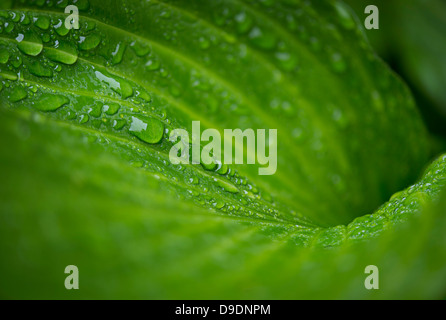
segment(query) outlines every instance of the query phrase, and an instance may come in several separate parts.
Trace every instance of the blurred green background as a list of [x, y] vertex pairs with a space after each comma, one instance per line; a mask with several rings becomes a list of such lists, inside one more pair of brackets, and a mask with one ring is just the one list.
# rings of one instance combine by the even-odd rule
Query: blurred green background
[[431, 132], [437, 137], [446, 138], [446, 1], [442, 0], [346, 0], [361, 20], [368, 16], [364, 11], [367, 5], [375, 5], [379, 10], [380, 30], [365, 30], [366, 35], [379, 56], [389, 64], [405, 81], [411, 88], [423, 116]]

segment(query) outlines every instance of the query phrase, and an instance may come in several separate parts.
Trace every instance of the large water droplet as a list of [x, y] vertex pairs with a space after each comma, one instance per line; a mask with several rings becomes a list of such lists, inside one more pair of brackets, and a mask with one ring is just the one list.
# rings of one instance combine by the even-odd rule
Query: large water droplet
[[110, 76], [106, 76], [106, 75], [99, 71], [95, 71], [95, 74], [98, 79], [108, 84], [112, 90], [113, 90], [121, 95], [124, 99], [129, 97], [133, 95], [133, 89], [131, 85], [126, 81], [122, 79], [115, 78]]
[[141, 140], [148, 143], [153, 144], [160, 142], [163, 137], [164, 131], [164, 125], [159, 121], [155, 119], [151, 118], [146, 118], [142, 120], [136, 117], [132, 117], [132, 122], [130, 126], [129, 132]]
[[47, 93], [43, 93], [36, 102], [33, 103], [34, 108], [41, 111], [54, 111], [66, 104], [69, 103], [70, 100], [66, 97], [62, 95], [58, 95]]
[[85, 37], [80, 37], [79, 44], [79, 49], [85, 51], [94, 49], [99, 45], [101, 41], [101, 37], [99, 35], [95, 34], [92, 34]]
[[68, 42], [64, 41], [56, 41], [55, 46], [53, 47], [46, 47], [44, 52], [45, 56], [54, 61], [63, 63], [69, 65], [74, 64], [78, 58], [78, 54], [77, 50], [74, 45]]
[[24, 99], [27, 95], [27, 91], [22, 87], [21, 86], [18, 86], [14, 87], [9, 96], [10, 97], [8, 97], [11, 102], [17, 102]]
[[34, 25], [43, 30], [47, 30], [48, 29], [50, 25], [50, 21], [49, 17], [45, 16], [41, 16], [35, 21]]
[[36, 56], [41, 52], [43, 48], [42, 39], [36, 34], [30, 31], [28, 31], [23, 34], [19, 33], [19, 34], [16, 38], [18, 45], [17, 45], [20, 50], [27, 55]]
[[70, 29], [67, 29], [65, 26], [65, 21], [61, 19], [58, 19], [58, 22], [54, 27], [55, 30], [58, 35], [63, 36], [67, 35], [69, 33]]
[[6, 64], [8, 62], [10, 55], [7, 49], [3, 48], [1, 48], [0, 51], [0, 64]]
[[122, 42], [119, 42], [116, 47], [114, 51], [112, 53], [112, 65], [119, 64], [122, 60], [126, 48], [126, 44]]
[[28, 65], [28, 69], [30, 73], [36, 76], [43, 77], [52, 77], [53, 75], [53, 73], [51, 69], [47, 67], [46, 67], [39, 62], [37, 61], [33, 61], [32, 63]]
[[113, 115], [117, 113], [120, 107], [120, 105], [112, 102], [112, 103], [105, 104], [103, 107], [103, 111], [108, 115]]

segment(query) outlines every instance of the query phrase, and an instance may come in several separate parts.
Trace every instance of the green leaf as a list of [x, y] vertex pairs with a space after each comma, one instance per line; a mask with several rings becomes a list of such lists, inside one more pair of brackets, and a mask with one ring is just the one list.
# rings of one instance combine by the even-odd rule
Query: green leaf
[[[144, 2], [92, 1], [80, 9], [80, 30], [56, 31], [66, 17], [61, 7], [26, 0], [11, 11], [2, 11], [1, 20], [14, 28], [0, 34], [0, 49], [10, 53], [7, 63], [0, 65], [1, 85], [1, 177], [1, 260], [9, 262], [0, 265], [0, 296], [18, 298], [208, 298], [439, 297], [444, 289], [433, 281], [433, 274], [445, 278], [444, 260], [433, 258], [429, 246], [442, 235], [435, 230], [444, 226], [444, 217], [434, 210], [427, 210], [419, 217], [419, 208], [437, 198], [445, 179], [445, 158], [434, 163], [420, 181], [382, 205], [390, 196], [415, 180], [429, 156], [425, 130], [407, 87], [371, 52], [349, 11], [340, 2], [318, 1], [297, 4], [236, 1], [162, 1]], [[223, 134], [225, 128], [279, 129], [277, 149], [278, 167], [274, 176], [258, 176], [259, 165], [208, 166], [195, 164], [172, 165], [168, 154], [174, 143], [168, 139], [169, 132], [180, 127], [191, 132], [192, 121], [200, 120], [202, 129], [215, 128]], [[364, 267], [368, 264], [383, 265], [384, 281], [391, 289], [374, 292], [363, 289]], [[65, 265], [76, 264], [81, 272], [81, 290], [67, 291], [63, 285]], [[423, 281], [406, 282], [415, 272], [397, 259], [415, 259]], [[34, 23], [44, 16], [52, 20], [47, 30]], [[19, 34], [30, 34], [25, 47], [16, 40]], [[233, 151], [255, 152], [236, 144]], [[392, 280], [385, 270], [402, 275]], [[28, 17], [32, 24], [20, 23]]]
[[[380, 9], [380, 30], [364, 30], [373, 46], [384, 60], [393, 63], [393, 67], [398, 70], [414, 89], [418, 99], [423, 115], [433, 131], [445, 135], [444, 124], [446, 117], [446, 93], [444, 89], [446, 85], [446, 63], [444, 57], [446, 46], [444, 39], [444, 33], [446, 29], [446, 19], [442, 14], [446, 9], [446, 3], [441, 0], [433, 0], [429, 1], [417, 0], [408, 1], [400, 0], [390, 1], [376, 0], [372, 2]], [[361, 19], [365, 19], [364, 8], [371, 3], [370, 1], [346, 0], [353, 7]]]

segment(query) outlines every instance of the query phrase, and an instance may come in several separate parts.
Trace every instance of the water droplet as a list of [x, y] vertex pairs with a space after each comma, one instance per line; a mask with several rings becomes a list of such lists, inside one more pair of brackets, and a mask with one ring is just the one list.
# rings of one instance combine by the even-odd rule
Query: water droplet
[[160, 64], [159, 60], [151, 59], [150, 60], [149, 59], [145, 65], [146, 69], [152, 71], [152, 70], [156, 70], [160, 68]]
[[54, 24], [54, 28], [57, 34], [61, 36], [65, 36], [69, 33], [70, 29], [67, 29], [65, 26], [65, 21], [61, 19], [57, 19], [58, 22], [55, 26]]
[[346, 70], [347, 66], [345, 61], [343, 57], [340, 53], [333, 53], [331, 56], [331, 64], [335, 72], [343, 72]]
[[95, 104], [88, 109], [88, 114], [93, 117], [97, 118], [101, 116], [102, 112], [102, 103], [101, 103], [97, 101], [96, 100]]
[[150, 46], [147, 44], [142, 42], [136, 41], [135, 41], [131, 43], [130, 46], [138, 57], [142, 57], [146, 55], [150, 52]]
[[20, 17], [20, 23], [23, 25], [28, 25], [32, 22], [31, 21], [28, 15], [24, 13], [22, 13]]
[[214, 171], [217, 167], [217, 163], [213, 162], [209, 164], [207, 164], [203, 162], [201, 162], [201, 164], [205, 170], [212, 171]]
[[22, 58], [20, 56], [16, 56], [16, 57], [11, 59], [11, 65], [15, 68], [17, 68], [21, 66], [22, 64]]
[[283, 69], [287, 71], [291, 71], [295, 68], [297, 64], [297, 60], [295, 56], [296, 55], [291, 55], [290, 53], [286, 52], [277, 52], [275, 55], [276, 59], [278, 60], [281, 67]]
[[235, 20], [237, 23], [237, 31], [240, 33], [244, 33], [251, 29], [253, 22], [252, 18], [246, 14], [246, 12], [242, 11], [244, 12], [241, 12], [235, 16]]
[[126, 48], [126, 44], [122, 42], [119, 42], [116, 47], [114, 51], [112, 53], [112, 65], [119, 64], [122, 60]]
[[225, 205], [225, 204], [222, 200], [218, 199], [220, 200], [216, 200], [218, 201], [212, 204], [218, 209], [220, 209], [224, 207]]
[[28, 69], [30, 73], [36, 76], [41, 77], [52, 77], [53, 75], [53, 73], [51, 69], [46, 67], [39, 62], [37, 61], [33, 61], [32, 63], [28, 65]]
[[201, 49], [207, 49], [210, 47], [210, 43], [211, 44], [209, 39], [204, 37], [200, 37], [199, 40], [199, 45]]
[[47, 30], [48, 29], [50, 25], [50, 21], [49, 17], [45, 16], [41, 16], [35, 21], [34, 25], [43, 30]]
[[373, 105], [376, 110], [381, 111], [384, 109], [384, 104], [378, 91], [373, 91], [372, 94], [372, 101]]
[[33, 103], [34, 108], [41, 111], [54, 111], [58, 109], [64, 105], [70, 102], [70, 100], [66, 97], [62, 95], [57, 95], [48, 93], [44, 93], [39, 97], [38, 101]]
[[45, 33], [42, 35], [42, 41], [46, 43], [50, 41], [51, 40], [51, 36], [49, 34]]
[[221, 174], [222, 175], [223, 175], [227, 174], [229, 169], [228, 166], [229, 165], [223, 164], [219, 164], [219, 168], [217, 169], [217, 173]]
[[159, 121], [155, 119], [151, 118], [146, 118], [142, 120], [136, 117], [132, 117], [132, 122], [129, 129], [130, 133], [138, 138], [143, 141], [148, 143], [153, 144], [160, 142], [163, 137], [164, 131], [164, 125]]
[[11, 33], [13, 31], [14, 27], [15, 26], [11, 23], [5, 22], [4, 27], [5, 27], [5, 31], [8, 33]]
[[118, 93], [125, 99], [133, 95], [133, 89], [131, 85], [126, 81], [122, 79], [119, 79], [104, 75], [103, 73], [99, 71], [95, 71], [95, 74], [98, 79], [108, 84], [112, 90], [113, 90]]
[[85, 37], [81, 36], [79, 40], [79, 49], [85, 51], [94, 49], [99, 45], [101, 41], [101, 37], [99, 35], [95, 34], [92, 34]]
[[108, 115], [113, 115], [117, 113], [120, 108], [120, 105], [116, 103], [110, 102], [112, 103], [105, 104], [103, 107], [103, 111]]
[[69, 65], [74, 64], [78, 58], [78, 54], [77, 50], [74, 45], [68, 42], [64, 41], [56, 41], [56, 42], [54, 47], [46, 47], [44, 52], [45, 56], [51, 60]]
[[79, 123], [83, 124], [87, 122], [89, 120], [89, 116], [86, 114], [82, 114], [80, 117]]
[[41, 52], [43, 48], [42, 39], [36, 34], [30, 31], [28, 31], [23, 34], [19, 33], [19, 34], [16, 38], [18, 45], [17, 45], [20, 50], [27, 55], [36, 56]]
[[249, 34], [249, 37], [252, 43], [257, 46], [263, 49], [270, 49], [274, 48], [276, 44], [276, 40], [273, 34], [269, 33], [266, 33], [259, 28], [258, 27], [254, 27]]
[[15, 86], [8, 97], [11, 102], [17, 102], [27, 97], [27, 92], [23, 87], [19, 86]]
[[122, 119], [117, 119], [113, 121], [113, 128], [117, 130], [121, 130], [126, 124], [126, 121]]
[[138, 97], [145, 101], [146, 102], [150, 102], [151, 100], [151, 96], [146, 92], [142, 90], [137, 90], [136, 93], [136, 97]]
[[7, 49], [3, 48], [1, 48], [0, 51], [0, 64], [6, 64], [8, 62], [10, 55]]
[[238, 193], [239, 191], [239, 190], [235, 185], [228, 181], [223, 180], [218, 178], [214, 178], [214, 183], [215, 181], [217, 185], [221, 187], [225, 190], [231, 193]]
[[179, 97], [181, 95], [181, 91], [180, 87], [179, 87], [175, 85], [171, 85], [169, 88], [169, 92], [175, 97]]
[[[3, 78], [8, 80], [12, 80], [14, 81], [18, 79], [17, 74], [11, 72], [6, 70], [0, 72], [0, 78]], [[6, 86], [10, 85], [9, 84], [7, 81]]]
[[14, 12], [10, 12], [10, 16], [13, 22], [18, 22], [20, 20], [20, 16], [16, 13]]
[[339, 1], [338, 0], [335, 4], [335, 8], [337, 12], [340, 21], [342, 25], [345, 29], [350, 30], [354, 28], [355, 27], [355, 23], [352, 16], [349, 11], [349, 10], [345, 5], [345, 4]]

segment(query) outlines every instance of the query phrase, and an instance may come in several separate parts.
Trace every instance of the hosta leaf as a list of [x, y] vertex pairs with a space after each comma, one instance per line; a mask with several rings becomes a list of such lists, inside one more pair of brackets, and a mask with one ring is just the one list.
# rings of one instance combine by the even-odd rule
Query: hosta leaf
[[[444, 183], [444, 159], [439, 159], [421, 180], [369, 215], [392, 195], [414, 181], [429, 155], [425, 130], [407, 88], [370, 50], [349, 11], [341, 2], [323, 1], [267, 3], [235, 0], [231, 1], [148, 1], [76, 1], [80, 11], [80, 30], [64, 28], [66, 2], [19, 2], [0, 14], [4, 28], [0, 36], [0, 53], [1, 103], [2, 176], [6, 182], [1, 186], [1, 232], [2, 276], [0, 295], [9, 297], [244, 298], [352, 297], [369, 295], [362, 282], [364, 263], [385, 265], [387, 269], [407, 275], [411, 270], [394, 261], [386, 262], [388, 243], [395, 243], [394, 256], [413, 257], [434, 240], [428, 232], [421, 233], [419, 250], [401, 246], [413, 232], [392, 230], [416, 214], [422, 204], [436, 198]], [[169, 160], [169, 133], [178, 127], [191, 131], [192, 121], [200, 121], [203, 128], [214, 128], [223, 134], [225, 128], [278, 129], [277, 151], [278, 165], [275, 175], [258, 176], [259, 165], [173, 165]], [[410, 291], [386, 290], [382, 296], [439, 296], [440, 288], [431, 285], [430, 267], [444, 277], [444, 266], [430, 256], [419, 261], [427, 281], [413, 283]], [[63, 268], [72, 263], [81, 269], [83, 288], [78, 292], [69, 292], [62, 286]], [[437, 216], [428, 209], [422, 222], [427, 231]], [[237, 143], [233, 151], [255, 152]], [[393, 285], [404, 284], [405, 279], [397, 279]]]
[[[404, 76], [414, 89], [420, 104], [423, 115], [433, 131], [445, 135], [444, 124], [446, 117], [446, 93], [444, 89], [446, 85], [446, 63], [444, 57], [446, 42], [445, 43], [446, 19], [442, 14], [446, 9], [446, 3], [441, 0], [425, 1], [421, 0], [405, 1], [401, 0], [391, 1], [376, 0], [372, 2], [380, 9], [380, 30], [370, 30], [365, 32], [370, 39], [373, 46], [384, 59], [393, 63], [395, 68]], [[371, 3], [367, 1], [347, 0], [361, 17], [363, 17], [364, 8]]]

